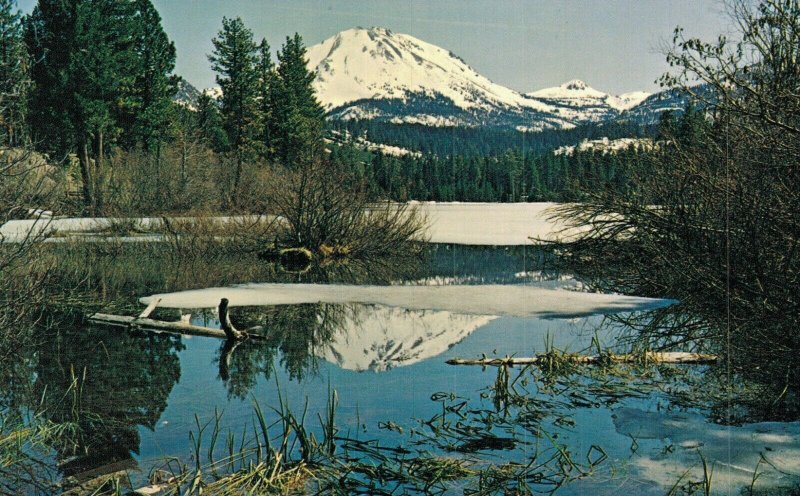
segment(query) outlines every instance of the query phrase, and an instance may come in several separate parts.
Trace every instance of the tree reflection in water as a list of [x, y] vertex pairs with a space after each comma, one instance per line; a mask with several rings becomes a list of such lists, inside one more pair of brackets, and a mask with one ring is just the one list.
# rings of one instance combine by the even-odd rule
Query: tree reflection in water
[[44, 418], [56, 424], [72, 423], [76, 428], [71, 438], [59, 440], [53, 445], [57, 452], [60, 468], [65, 476], [79, 475], [102, 466], [110, 466], [131, 459], [131, 454], [138, 454], [140, 441], [138, 425], [152, 430], [166, 407], [170, 392], [179, 379], [181, 372], [178, 352], [184, 348], [179, 337], [162, 334], [131, 332], [123, 332], [79, 326], [63, 326], [49, 331], [37, 351], [35, 390], [43, 399]]

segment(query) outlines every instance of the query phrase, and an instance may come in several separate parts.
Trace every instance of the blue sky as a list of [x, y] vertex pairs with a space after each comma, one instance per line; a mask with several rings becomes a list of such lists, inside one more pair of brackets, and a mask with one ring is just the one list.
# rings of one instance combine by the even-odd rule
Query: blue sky
[[[178, 50], [177, 72], [198, 87], [214, 86], [214, 77], [207, 60], [212, 38], [220, 28], [222, 16], [241, 16], [258, 38], [266, 37], [275, 50], [288, 35], [299, 32], [309, 46], [343, 30], [358, 26], [379, 26], [409, 34], [452, 51], [478, 71], [496, 82], [524, 92], [557, 85], [571, 79], [582, 79], [599, 90], [616, 93], [640, 90], [657, 91], [656, 78], [668, 69], [661, 48], [671, 39], [673, 29], [679, 24], [689, 34], [709, 39], [726, 30], [729, 23], [718, 0], [480, 0], [310, 0], [278, 1], [256, 0], [153, 0], [162, 17], [164, 27]], [[22, 11], [30, 11], [36, 0], [19, 0]]]

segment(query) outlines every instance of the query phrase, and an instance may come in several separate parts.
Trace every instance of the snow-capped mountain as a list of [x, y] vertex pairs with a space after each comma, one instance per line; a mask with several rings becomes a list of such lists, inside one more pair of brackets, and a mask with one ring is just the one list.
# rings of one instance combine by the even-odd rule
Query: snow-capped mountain
[[355, 28], [340, 33], [307, 50], [308, 67], [318, 75], [314, 84], [319, 99], [332, 118], [347, 119], [376, 119], [393, 122], [408, 122], [438, 125], [519, 125], [542, 129], [572, 127], [577, 114], [569, 109], [563, 110], [495, 83], [478, 73], [452, 52], [405, 34], [397, 34], [383, 28]]
[[504, 125], [535, 131], [545, 129], [565, 129], [589, 122], [599, 122], [619, 117], [622, 112], [634, 107], [650, 95], [644, 91], [615, 96], [596, 90], [579, 80], [570, 81], [560, 86], [523, 94], [489, 80], [452, 52], [409, 35], [396, 33], [384, 28], [356, 28], [342, 32], [308, 49], [308, 67], [318, 75], [314, 84], [319, 99], [332, 119], [372, 119], [397, 123], [419, 123], [433, 125]]
[[529, 98], [535, 98], [558, 108], [571, 110], [577, 112], [581, 121], [597, 122], [617, 118], [621, 112], [634, 107], [651, 95], [645, 92], [634, 92], [615, 96], [597, 90], [580, 80], [573, 80], [556, 87], [547, 88], [526, 94]]
[[[535, 131], [550, 129], [567, 129], [584, 124], [599, 123], [621, 119], [643, 124], [657, 123], [662, 111], [682, 108], [688, 99], [669, 90], [655, 94], [636, 92], [614, 95], [597, 90], [580, 80], [572, 80], [561, 85], [524, 94], [491, 81], [450, 51], [408, 35], [396, 33], [384, 28], [354, 28], [339, 33], [307, 49], [308, 68], [316, 74], [315, 90], [330, 119], [339, 120], [364, 119], [395, 123], [411, 123], [435, 126], [500, 126]], [[192, 108], [200, 92], [183, 81], [176, 101]], [[222, 94], [219, 87], [202, 90], [216, 99]]]

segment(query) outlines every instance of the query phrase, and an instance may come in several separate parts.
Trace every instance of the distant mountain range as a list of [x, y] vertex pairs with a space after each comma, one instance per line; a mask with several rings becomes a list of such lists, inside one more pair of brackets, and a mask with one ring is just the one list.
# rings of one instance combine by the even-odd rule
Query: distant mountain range
[[[308, 68], [317, 74], [314, 84], [318, 98], [326, 110], [329, 119], [347, 120], [359, 119], [393, 123], [412, 123], [436, 126], [478, 126], [509, 127], [530, 131], [554, 129], [569, 129], [586, 124], [625, 120], [643, 124], [656, 123], [662, 111], [684, 108], [687, 97], [674, 91], [661, 92], [653, 95], [641, 91], [614, 96], [597, 90], [580, 80], [569, 81], [559, 86], [523, 94], [493, 82], [473, 69], [452, 52], [408, 35], [396, 33], [384, 28], [354, 28], [340, 33], [308, 49]], [[200, 92], [183, 84], [179, 99], [190, 107]]]

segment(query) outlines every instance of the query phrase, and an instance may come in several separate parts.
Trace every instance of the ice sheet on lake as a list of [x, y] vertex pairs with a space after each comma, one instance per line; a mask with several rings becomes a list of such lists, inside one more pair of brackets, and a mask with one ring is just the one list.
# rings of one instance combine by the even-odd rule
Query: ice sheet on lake
[[[713, 470], [712, 484], [715, 494], [739, 494], [739, 488], [751, 484], [757, 466], [760, 474], [755, 488], [763, 488], [787, 483], [785, 474], [800, 476], [800, 423], [763, 422], [738, 426], [726, 426], [710, 423], [701, 415], [693, 413], [648, 412], [633, 408], [623, 408], [616, 411], [614, 422], [618, 433], [638, 439], [660, 439], [673, 446], [673, 453], [668, 457], [661, 451], [650, 453], [637, 453], [633, 460], [645, 479], [656, 481], [669, 488], [689, 470], [691, 475], [683, 480], [702, 480], [701, 454]], [[768, 460], [770, 464], [758, 463], [762, 455]]]
[[427, 218], [429, 224], [427, 235], [430, 242], [475, 245], [531, 245], [531, 237], [549, 239], [564, 229], [564, 225], [549, 219], [553, 209], [558, 203], [418, 203], [413, 206]]
[[161, 299], [160, 306], [174, 308], [215, 308], [222, 298], [227, 298], [232, 306], [284, 305], [310, 303], [328, 303], [341, 304], [354, 303], [373, 304], [417, 310], [438, 310], [469, 315], [485, 315], [554, 318], [567, 318], [599, 314], [608, 314], [655, 309], [675, 303], [669, 300], [541, 288], [527, 285], [407, 286], [378, 286], [264, 283], [266, 284], [247, 284], [224, 288], [211, 288], [154, 295], [140, 299], [141, 303], [148, 304], [155, 298]]
[[[111, 235], [96, 238], [87, 235], [107, 231], [117, 225], [127, 226], [145, 232], [161, 228], [164, 220], [160, 217], [126, 218], [99, 217], [95, 218], [43, 218], [37, 219], [24, 219], [12, 220], [0, 226], [0, 242], [16, 243], [24, 241], [29, 238], [47, 237], [49, 241], [60, 241], [67, 238], [51, 238], [57, 235], [83, 235], [74, 239], [91, 242], [105, 240], [124, 241], [158, 241], [162, 237], [154, 235], [133, 237], [129, 236], [115, 236]], [[249, 222], [261, 218], [270, 221], [275, 216], [257, 216], [229, 216], [211, 217], [207, 220], [222, 224], [230, 222]], [[175, 217], [174, 221], [191, 221], [197, 219], [193, 217]]]
[[[411, 206], [427, 219], [428, 226], [422, 237], [430, 242], [472, 245], [507, 246], [531, 244], [531, 238], [549, 239], [568, 236], [563, 230], [565, 226], [548, 218], [552, 213], [551, 208], [560, 205], [556, 203], [459, 203], [411, 202]], [[50, 236], [56, 234], [82, 234], [106, 230], [122, 219], [109, 218], [62, 218], [42, 220], [13, 220], [0, 227], [0, 242], [20, 242], [30, 234]], [[144, 230], [160, 227], [161, 218], [126, 219], [126, 223], [134, 220], [137, 228]], [[215, 222], [225, 223], [238, 217], [214, 217]]]

